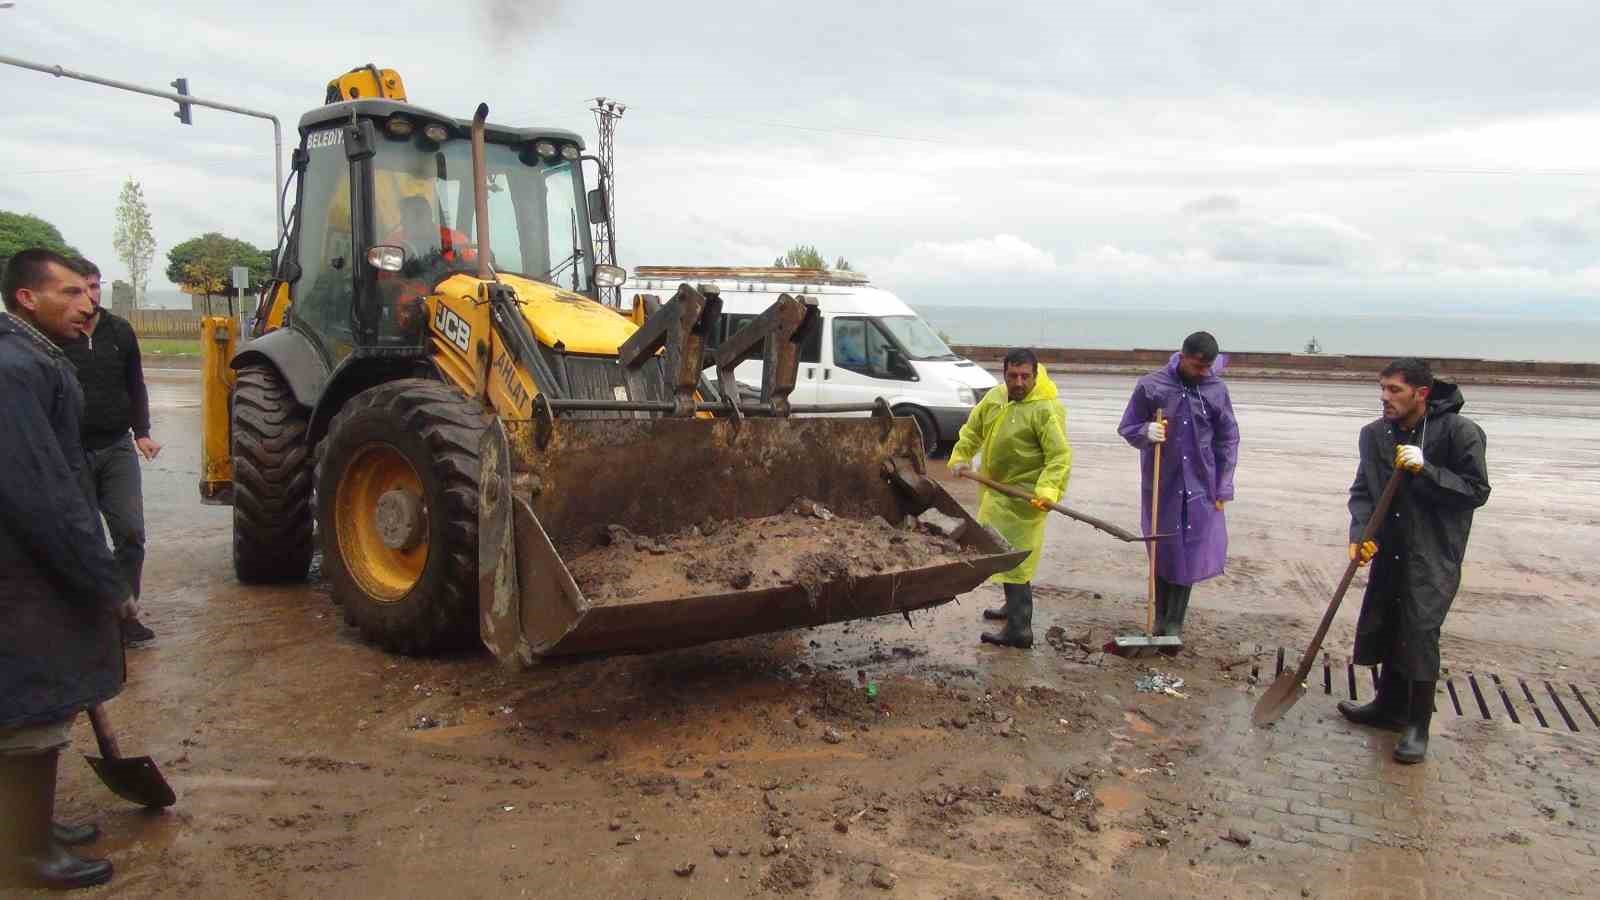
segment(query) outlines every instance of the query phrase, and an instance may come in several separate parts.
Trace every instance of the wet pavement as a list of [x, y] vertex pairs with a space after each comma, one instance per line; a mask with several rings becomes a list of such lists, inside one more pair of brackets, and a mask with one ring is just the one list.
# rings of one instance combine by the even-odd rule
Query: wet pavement
[[[1232, 387], [1244, 437], [1228, 575], [1196, 588], [1184, 655], [1153, 667], [1186, 680], [1180, 697], [1136, 691], [1149, 667], [1096, 652], [1107, 637], [1142, 625], [1144, 560], [1138, 549], [1061, 518], [1053, 522], [1036, 589], [1038, 645], [1028, 654], [979, 646], [978, 609], [999, 599], [988, 587], [906, 623], [897, 617], [651, 655], [567, 662], [509, 673], [481, 653], [433, 660], [393, 657], [363, 643], [330, 603], [324, 583], [245, 589], [232, 579], [230, 510], [198, 504], [198, 372], [150, 371], [155, 434], [167, 448], [144, 472], [150, 543], [145, 611], [159, 641], [130, 655], [128, 689], [110, 706], [127, 752], [153, 754], [181, 794], [173, 810], [150, 816], [109, 796], [84, 765], [64, 765], [63, 812], [101, 820], [118, 896], [743, 896], [771, 893], [805, 896], [1285, 896], [1583, 895], [1600, 868], [1594, 818], [1600, 726], [1600, 659], [1590, 642], [1598, 618], [1584, 564], [1600, 541], [1600, 392], [1471, 387], [1466, 411], [1488, 430], [1494, 496], [1479, 517], [1443, 650], [1457, 694], [1443, 694], [1429, 763], [1405, 769], [1388, 761], [1393, 736], [1347, 728], [1332, 709], [1352, 681], [1345, 664], [1360, 584], [1329, 637], [1329, 675], [1272, 730], [1251, 730], [1247, 713], [1286, 645], [1291, 666], [1341, 572], [1356, 432], [1377, 407], [1375, 386], [1239, 381]], [[1132, 383], [1124, 377], [1074, 375], [1061, 380], [1076, 457], [1068, 504], [1129, 526], [1137, 524], [1135, 455], [1113, 432]], [[969, 484], [949, 488], [972, 505]], [[1358, 697], [1371, 674], [1355, 671]], [[94, 746], [80, 726], [77, 749]]]

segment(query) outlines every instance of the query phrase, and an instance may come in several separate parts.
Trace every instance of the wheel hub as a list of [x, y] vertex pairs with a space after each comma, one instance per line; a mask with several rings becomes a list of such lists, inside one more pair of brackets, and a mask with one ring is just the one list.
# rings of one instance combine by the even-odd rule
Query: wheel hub
[[403, 489], [394, 489], [379, 496], [375, 513], [375, 525], [381, 541], [389, 550], [404, 551], [411, 550], [420, 544], [426, 532], [427, 522], [426, 511], [419, 495]]

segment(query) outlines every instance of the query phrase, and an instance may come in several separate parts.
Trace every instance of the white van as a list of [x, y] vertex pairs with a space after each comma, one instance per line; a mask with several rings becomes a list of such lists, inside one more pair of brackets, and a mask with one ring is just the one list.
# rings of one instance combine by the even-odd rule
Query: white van
[[[795, 405], [819, 403], [869, 403], [882, 396], [897, 414], [917, 419], [930, 455], [953, 445], [973, 406], [998, 382], [986, 369], [953, 353], [934, 329], [891, 292], [872, 287], [860, 273], [762, 268], [695, 268], [643, 266], [634, 270], [623, 289], [624, 305], [633, 294], [653, 294], [666, 302], [682, 283], [717, 285], [722, 299], [722, 322], [709, 342], [714, 346], [765, 311], [782, 293], [816, 298], [823, 321], [821, 329], [802, 349], [797, 385], [790, 399]], [[743, 385], [760, 385], [762, 363], [757, 360], [740, 364], [735, 375]]]

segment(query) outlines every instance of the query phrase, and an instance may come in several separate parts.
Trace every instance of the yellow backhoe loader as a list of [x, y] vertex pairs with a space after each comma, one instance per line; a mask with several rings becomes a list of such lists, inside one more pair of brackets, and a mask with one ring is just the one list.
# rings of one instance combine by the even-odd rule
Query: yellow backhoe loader
[[[800, 346], [818, 325], [814, 301], [784, 295], [762, 317], [731, 336], [718, 332], [720, 298], [713, 286], [681, 285], [669, 300], [639, 296], [626, 312], [598, 303], [599, 289], [622, 283], [623, 270], [594, 263], [590, 225], [604, 221], [606, 197], [585, 187], [583, 141], [569, 130], [491, 126], [486, 105], [464, 121], [410, 104], [398, 73], [368, 65], [329, 83], [326, 104], [302, 116], [293, 164], [294, 203], [256, 313], [240, 336], [231, 317], [206, 318], [202, 501], [233, 505], [233, 560], [238, 579], [251, 584], [305, 579], [319, 540], [323, 570], [347, 619], [369, 639], [396, 652], [430, 653], [480, 640], [503, 662], [525, 664], [546, 655], [645, 651], [936, 606], [1022, 558], [926, 476], [923, 445], [914, 420], [893, 417], [886, 406], [791, 407]], [[701, 586], [678, 595], [594, 598], [574, 578], [571, 563], [621, 533], [649, 541], [705, 523], [782, 515], [799, 497], [847, 520], [896, 522], [934, 508], [959, 521], [960, 558], [853, 573], [834, 568], [804, 583]], [[733, 381], [733, 367], [759, 355], [765, 362], [758, 398]], [[703, 544], [701, 554], [732, 556], [740, 549]]]

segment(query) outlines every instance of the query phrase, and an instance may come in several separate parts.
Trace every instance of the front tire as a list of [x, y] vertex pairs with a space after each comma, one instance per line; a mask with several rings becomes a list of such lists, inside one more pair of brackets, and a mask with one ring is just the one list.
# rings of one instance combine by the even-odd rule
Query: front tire
[[231, 406], [233, 481], [233, 560], [237, 578], [243, 583], [274, 583], [306, 579], [314, 551], [312, 500], [313, 471], [307, 442], [308, 412], [299, 406], [281, 374], [269, 364], [243, 366], [238, 373]]
[[910, 417], [916, 421], [921, 433], [924, 452], [926, 457], [930, 459], [936, 458], [940, 447], [940, 438], [937, 425], [931, 414], [919, 407], [909, 406], [895, 410], [896, 416]]
[[480, 405], [452, 387], [427, 379], [401, 379], [366, 390], [350, 400], [333, 419], [322, 453], [318, 476], [318, 522], [323, 542], [323, 566], [346, 617], [369, 640], [397, 653], [428, 654], [471, 646], [477, 639], [479, 444], [491, 420]]

